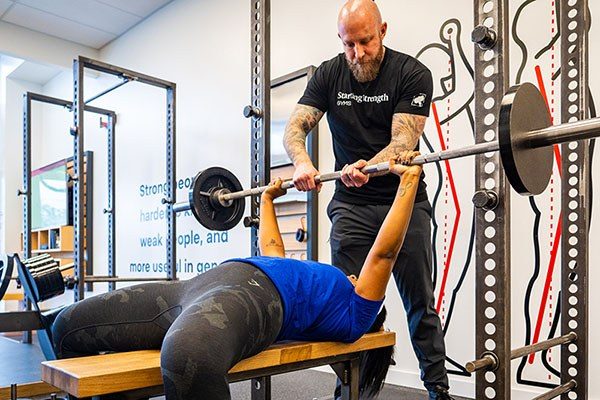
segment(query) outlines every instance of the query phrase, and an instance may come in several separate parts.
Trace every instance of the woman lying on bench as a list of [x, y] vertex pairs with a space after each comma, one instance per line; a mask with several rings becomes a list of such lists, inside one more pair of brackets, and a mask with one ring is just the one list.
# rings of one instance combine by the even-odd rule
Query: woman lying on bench
[[[279, 179], [262, 194], [259, 238], [262, 257], [229, 260], [217, 267], [189, 280], [142, 284], [105, 293], [71, 305], [59, 314], [52, 327], [53, 341], [59, 359], [107, 351], [114, 352], [161, 348], [161, 367], [167, 400], [182, 399], [230, 399], [227, 377], [229, 369], [241, 360], [257, 354], [278, 340], [330, 341], [353, 342], [369, 331], [379, 330], [383, 322], [377, 315], [381, 307], [390, 275], [404, 238], [411, 215], [421, 170], [420, 166], [406, 166], [418, 153], [405, 151], [391, 167], [391, 172], [402, 177], [391, 208], [368, 255], [359, 278], [345, 276], [339, 269], [326, 264], [284, 258], [284, 249], [272, 201], [285, 193]], [[379, 359], [370, 355], [365, 357], [371, 364], [362, 370], [368, 373], [361, 377], [361, 390], [374, 393], [380, 390], [389, 365], [392, 348], [386, 348]]]

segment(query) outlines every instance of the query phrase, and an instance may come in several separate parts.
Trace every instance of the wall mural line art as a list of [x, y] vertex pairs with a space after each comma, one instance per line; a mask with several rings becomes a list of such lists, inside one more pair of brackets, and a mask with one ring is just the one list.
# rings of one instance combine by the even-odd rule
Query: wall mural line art
[[[475, 223], [472, 205], [469, 200], [468, 210], [461, 210], [461, 198], [464, 193], [457, 188], [452, 166], [447, 160], [443, 163], [434, 163], [436, 179], [428, 178], [429, 183], [435, 180], [435, 189], [432, 199], [432, 238], [433, 284], [437, 294], [436, 309], [442, 320], [444, 335], [448, 334], [459, 294], [472, 263], [475, 237]], [[447, 149], [450, 144], [449, 136], [451, 122], [456, 121], [460, 118], [465, 118], [471, 129], [471, 143], [474, 143], [474, 119], [471, 107], [474, 97], [473, 89], [465, 96], [463, 91], [457, 91], [457, 82], [473, 81], [474, 72], [462, 46], [462, 27], [459, 19], [451, 18], [442, 23], [439, 33], [440, 43], [431, 43], [425, 46], [417, 53], [416, 58], [423, 62], [433, 71], [434, 81], [434, 96], [432, 100], [432, 114], [435, 125], [436, 135], [423, 134], [422, 140], [429, 152]], [[461, 268], [455, 266], [457, 257], [453, 257], [457, 249], [456, 240], [460, 230], [467, 230], [469, 237], [469, 243], [463, 256], [464, 262]], [[457, 369], [449, 369], [449, 373], [466, 376], [470, 376], [463, 366], [465, 362], [458, 362], [448, 355], [446, 361]], [[471, 213], [471, 219], [463, 215], [467, 212]], [[438, 271], [438, 262], [445, 267]], [[457, 126], [467, 126], [463, 122], [458, 122]], [[454, 275], [454, 282], [450, 282], [450, 274]], [[450, 297], [446, 294], [450, 292], [452, 286]]]
[[[561, 158], [560, 147], [555, 145], [554, 150], [556, 162], [550, 189], [550, 207], [540, 207], [534, 196], [528, 199], [534, 218], [532, 229], [533, 256], [531, 276], [528, 281], [523, 302], [524, 322], [524, 344], [527, 345], [555, 337], [560, 324], [560, 302], [561, 294], [559, 289], [557, 296], [553, 296], [554, 271], [560, 257], [559, 246], [562, 230], [561, 221], [560, 188]], [[533, 72], [539, 88], [543, 95], [553, 120], [559, 109], [555, 104], [556, 99], [560, 100], [560, 90], [554, 87], [560, 75], [560, 58], [556, 44], [560, 36], [560, 7], [555, 0], [541, 2], [537, 0], [526, 0], [517, 8], [512, 25], [512, 39], [520, 49], [521, 58], [516, 77], [516, 84], [523, 82], [523, 75]], [[521, 358], [517, 371], [517, 383], [546, 388], [553, 388], [558, 386], [560, 375], [558, 368], [552, 365], [551, 349], [542, 352], [539, 358], [542, 367], [548, 374], [548, 381], [524, 377], [528, 368], [536, 363], [536, 354]], [[535, 48], [534, 43], [529, 43], [519, 35], [519, 27], [528, 28], [526, 20], [527, 14], [539, 16], [545, 13], [550, 16], [550, 39], [534, 55], [533, 60], [529, 60], [529, 52]], [[543, 230], [550, 230], [548, 259], [542, 255]], [[588, 94], [590, 98], [590, 116], [596, 115], [591, 92], [588, 86]], [[589, 169], [591, 182], [593, 152], [595, 139], [590, 144], [591, 153]], [[547, 319], [547, 332], [542, 340], [542, 327]], [[547, 265], [543, 279], [541, 264], [546, 261]], [[531, 309], [537, 310], [534, 327]], [[538, 200], [542, 204], [548, 201], [547, 195]], [[545, 82], [544, 76], [549, 76], [549, 91]], [[590, 197], [590, 219], [593, 204]], [[549, 7], [550, 13], [543, 11]], [[557, 356], [555, 365], [560, 361]], [[590, 196], [592, 188], [590, 183]]]

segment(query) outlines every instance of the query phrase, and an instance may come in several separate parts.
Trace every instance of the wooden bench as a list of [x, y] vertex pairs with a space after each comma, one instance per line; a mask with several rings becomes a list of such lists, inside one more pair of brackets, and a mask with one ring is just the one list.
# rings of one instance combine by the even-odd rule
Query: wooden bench
[[[60, 389], [53, 387], [45, 382], [37, 381], [39, 382], [19, 383], [17, 386], [17, 395], [19, 399], [32, 397], [51, 394], [52, 393], [59, 393]], [[10, 385], [5, 387], [0, 387], [0, 400], [11, 400], [11, 389]]]
[[[289, 372], [324, 365], [331, 365], [342, 382], [342, 398], [348, 400], [358, 400], [358, 356], [361, 351], [395, 345], [395, 332], [382, 332], [365, 335], [356, 342], [349, 344], [334, 342], [293, 342], [276, 344], [259, 354], [239, 362], [229, 372], [228, 378], [230, 382], [252, 379], [252, 400], [270, 400], [271, 375]], [[42, 380], [68, 393], [76, 398], [86, 398], [118, 393], [125, 398], [144, 398], [162, 393], [162, 378], [160, 368], [160, 352], [156, 350], [146, 350], [42, 362]]]

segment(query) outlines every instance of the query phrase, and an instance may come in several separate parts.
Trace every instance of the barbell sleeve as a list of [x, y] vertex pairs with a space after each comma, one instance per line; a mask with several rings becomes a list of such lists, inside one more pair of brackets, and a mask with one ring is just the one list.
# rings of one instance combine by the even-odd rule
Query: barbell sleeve
[[423, 164], [459, 158], [475, 155], [499, 151], [499, 141], [495, 141], [479, 143], [455, 149], [445, 150], [443, 151], [420, 155], [415, 158], [412, 163], [414, 165], [423, 165]]
[[600, 136], [600, 118], [594, 118], [592, 119], [584, 120], [566, 123], [532, 131], [528, 133], [526, 137], [520, 145], [530, 148], [537, 148], [569, 142], [595, 138]]
[[182, 202], [173, 204], [172, 209], [175, 213], [180, 212], [188, 211], [192, 208], [191, 207], [189, 200], [188, 202]]

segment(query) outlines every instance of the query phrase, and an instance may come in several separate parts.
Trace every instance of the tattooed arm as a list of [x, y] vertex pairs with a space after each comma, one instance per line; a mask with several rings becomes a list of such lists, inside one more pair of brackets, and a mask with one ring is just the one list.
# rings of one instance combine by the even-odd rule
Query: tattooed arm
[[356, 293], [362, 297], [371, 300], [380, 300], [384, 297], [388, 281], [404, 239], [410, 220], [417, 189], [422, 169], [421, 166], [406, 166], [402, 164], [408, 164], [420, 153], [409, 151], [393, 158], [398, 158], [401, 163], [391, 166], [391, 172], [402, 177], [393, 203], [379, 231], [375, 241], [368, 254], [363, 266], [355, 288]]
[[[378, 153], [369, 161], [360, 160], [343, 168], [341, 180], [347, 187], [360, 187], [368, 182], [369, 176], [362, 173], [360, 169], [366, 166], [388, 161], [395, 158], [400, 152], [414, 150], [423, 131], [426, 120], [425, 116], [402, 113], [395, 113], [392, 120], [391, 139], [390, 144], [383, 149]], [[375, 176], [378, 174], [374, 174], [370, 176]]]
[[401, 151], [410, 151], [414, 150], [423, 132], [427, 118], [425, 116], [403, 113], [395, 113], [392, 120], [391, 137], [390, 144], [383, 149], [370, 160], [368, 162], [369, 165], [388, 161], [396, 157]]
[[311, 130], [318, 124], [324, 113], [317, 108], [300, 104], [297, 104], [293, 111], [285, 130], [284, 137], [284, 146], [295, 167], [293, 179], [295, 187], [299, 190], [304, 191], [313, 190], [316, 186], [314, 180], [314, 176], [318, 175], [318, 171], [314, 167], [306, 150], [306, 137]]
[[259, 248], [262, 256], [285, 257], [285, 251], [275, 212], [273, 200], [287, 192], [281, 188], [282, 181], [279, 179], [270, 185], [268, 189], [262, 193], [261, 197], [260, 212], [259, 239]]

